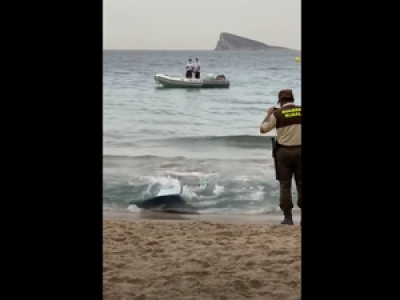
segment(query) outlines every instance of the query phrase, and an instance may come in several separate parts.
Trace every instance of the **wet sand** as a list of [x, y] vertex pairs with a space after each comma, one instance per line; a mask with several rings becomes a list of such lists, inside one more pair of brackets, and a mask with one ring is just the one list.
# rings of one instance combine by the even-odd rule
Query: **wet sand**
[[[282, 219], [281, 214], [258, 216], [230, 216], [186, 215], [155, 213], [104, 212], [103, 231], [103, 299], [190, 300], [227, 299], [300, 299], [300, 280], [301, 258], [300, 247], [301, 231], [300, 226], [285, 226], [276, 224]], [[299, 216], [295, 216], [295, 221], [299, 222]]]

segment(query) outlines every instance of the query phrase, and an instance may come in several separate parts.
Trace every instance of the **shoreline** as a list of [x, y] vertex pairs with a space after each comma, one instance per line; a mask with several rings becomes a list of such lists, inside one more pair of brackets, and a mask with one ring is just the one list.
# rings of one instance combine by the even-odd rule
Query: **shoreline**
[[[204, 214], [196, 215], [184, 214], [143, 211], [139, 212], [107, 211], [103, 211], [103, 221], [115, 221], [120, 220], [136, 222], [151, 221], [174, 222], [191, 222], [195, 221], [216, 223], [233, 224], [279, 224], [283, 217], [283, 213], [273, 213], [253, 215], [225, 214]], [[299, 225], [300, 219], [300, 211], [293, 211], [293, 218], [295, 225]]]

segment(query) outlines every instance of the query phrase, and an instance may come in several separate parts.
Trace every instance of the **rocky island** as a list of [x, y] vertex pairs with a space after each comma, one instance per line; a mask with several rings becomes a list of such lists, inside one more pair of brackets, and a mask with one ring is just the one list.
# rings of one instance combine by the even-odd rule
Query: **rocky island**
[[251, 51], [275, 49], [286, 49], [286, 48], [268, 45], [260, 42], [236, 35], [230, 33], [222, 32], [220, 36], [216, 46], [215, 51], [227, 51], [242, 50]]

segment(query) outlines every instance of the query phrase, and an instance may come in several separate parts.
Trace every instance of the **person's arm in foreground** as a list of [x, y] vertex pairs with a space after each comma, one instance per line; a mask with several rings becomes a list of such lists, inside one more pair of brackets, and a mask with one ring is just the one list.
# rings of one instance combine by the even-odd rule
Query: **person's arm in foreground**
[[275, 107], [270, 107], [272, 108], [268, 109], [268, 113], [267, 115], [263, 121], [260, 126], [260, 133], [262, 134], [267, 133], [273, 129], [276, 125], [276, 119], [273, 113], [275, 111]]

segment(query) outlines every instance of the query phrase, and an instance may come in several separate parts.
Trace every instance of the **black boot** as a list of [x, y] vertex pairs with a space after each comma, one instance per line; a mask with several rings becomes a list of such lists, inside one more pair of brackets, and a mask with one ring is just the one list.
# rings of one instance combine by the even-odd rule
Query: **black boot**
[[284, 219], [285, 220], [281, 221], [281, 224], [286, 225], [293, 225], [294, 223], [293, 224], [292, 214], [290, 213], [284, 213]]

